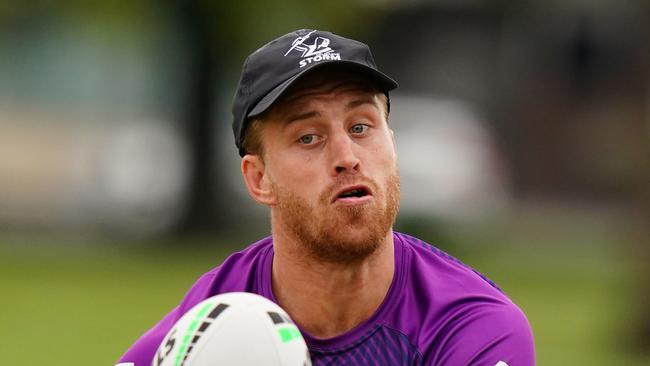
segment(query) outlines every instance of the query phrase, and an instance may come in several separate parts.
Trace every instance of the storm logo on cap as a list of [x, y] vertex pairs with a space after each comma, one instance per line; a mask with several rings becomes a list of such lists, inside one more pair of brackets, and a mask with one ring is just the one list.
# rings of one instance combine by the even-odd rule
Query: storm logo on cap
[[291, 48], [286, 52], [284, 56], [289, 55], [293, 50], [301, 53], [299, 64], [301, 68], [313, 62], [317, 62], [325, 60], [340, 60], [340, 54], [333, 52], [332, 48], [329, 47], [330, 43], [330, 39], [324, 37], [318, 36], [311, 40], [309, 40], [310, 36], [316, 31], [314, 30], [304, 36], [297, 37], [292, 43]]

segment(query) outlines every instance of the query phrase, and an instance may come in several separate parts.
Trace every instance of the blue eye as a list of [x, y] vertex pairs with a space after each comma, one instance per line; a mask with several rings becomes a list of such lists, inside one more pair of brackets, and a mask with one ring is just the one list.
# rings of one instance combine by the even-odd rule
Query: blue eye
[[360, 134], [366, 131], [366, 130], [370, 127], [364, 124], [356, 124], [350, 128], [350, 132], [354, 134]]
[[303, 144], [308, 145], [314, 142], [315, 138], [315, 136], [311, 134], [307, 135], [305, 135], [299, 138], [299, 142]]

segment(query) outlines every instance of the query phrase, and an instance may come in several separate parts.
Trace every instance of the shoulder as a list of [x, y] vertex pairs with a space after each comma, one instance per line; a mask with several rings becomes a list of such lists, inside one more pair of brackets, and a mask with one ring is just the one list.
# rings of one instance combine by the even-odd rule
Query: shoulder
[[[416, 238], [403, 234], [396, 234], [403, 246], [405, 254], [403, 260], [405, 277], [400, 308], [409, 310], [403, 311], [396, 326], [405, 329], [409, 329], [406, 323], [412, 322], [420, 326], [411, 329], [409, 335], [430, 365], [480, 365], [495, 366], [500, 360], [510, 365], [518, 364], [528, 366], [534, 364], [533, 340], [529, 324], [524, 314], [501, 290], [496, 284], [480, 273], [452, 256]], [[492, 358], [500, 358], [493, 362]]]
[[408, 278], [407, 285], [415, 285], [423, 291], [436, 291], [439, 296], [441, 292], [450, 297], [459, 296], [465, 296], [468, 292], [475, 293], [482, 293], [498, 297], [505, 297], [501, 289], [492, 281], [484, 275], [469, 266], [458, 259], [428, 243], [414, 237], [400, 233], [396, 233], [396, 237], [400, 240], [404, 248], [404, 261], [406, 274]]

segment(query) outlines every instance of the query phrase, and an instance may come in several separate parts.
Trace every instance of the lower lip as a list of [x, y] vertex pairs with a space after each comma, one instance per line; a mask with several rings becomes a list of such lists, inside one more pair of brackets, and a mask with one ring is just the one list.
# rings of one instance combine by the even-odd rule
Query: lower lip
[[353, 197], [339, 198], [334, 201], [334, 203], [336, 203], [344, 205], [360, 205], [368, 202], [372, 199], [372, 195], [365, 195], [367, 196], [359, 197]]

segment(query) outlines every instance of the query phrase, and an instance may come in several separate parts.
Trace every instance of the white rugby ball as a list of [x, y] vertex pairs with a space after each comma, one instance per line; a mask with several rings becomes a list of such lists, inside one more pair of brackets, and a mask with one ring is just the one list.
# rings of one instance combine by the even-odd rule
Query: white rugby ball
[[181, 317], [164, 338], [154, 356], [152, 366], [272, 366], [311, 366], [311, 362], [306, 344], [297, 327], [283, 309], [264, 297], [250, 293], [234, 292], [210, 297], [195, 306]]

